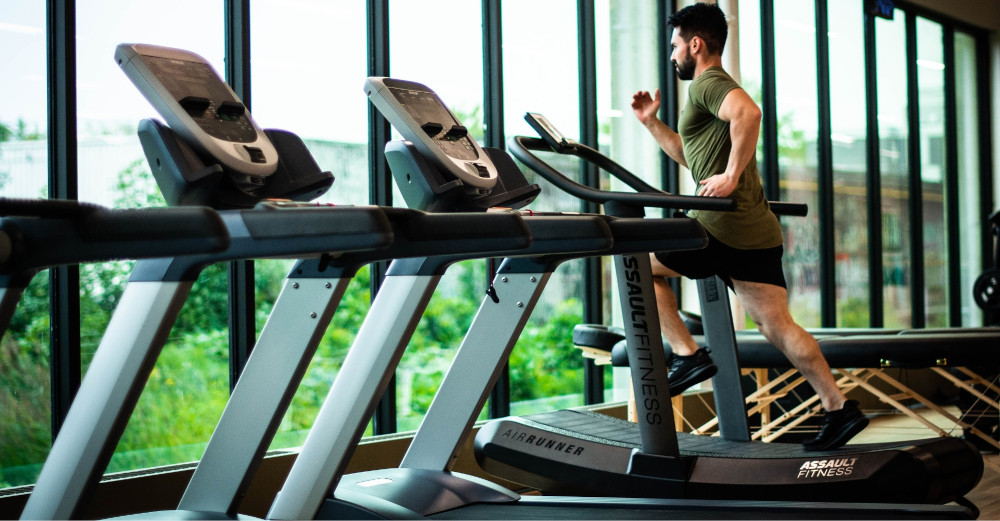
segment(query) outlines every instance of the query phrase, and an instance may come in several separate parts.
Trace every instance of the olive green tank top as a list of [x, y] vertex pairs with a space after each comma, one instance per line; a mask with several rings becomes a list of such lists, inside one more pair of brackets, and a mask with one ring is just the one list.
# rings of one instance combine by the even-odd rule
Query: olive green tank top
[[[708, 69], [690, 83], [687, 102], [679, 117], [678, 130], [681, 137], [686, 160], [696, 184], [711, 176], [725, 172], [728, 163], [731, 147], [729, 123], [718, 118], [717, 114], [726, 95], [739, 86], [722, 68], [714, 67]], [[739, 249], [759, 249], [780, 246], [783, 241], [781, 228], [776, 217], [771, 211], [763, 192], [755, 157], [751, 157], [731, 197], [737, 201], [737, 210], [732, 212], [708, 211], [691, 211], [690, 216], [697, 219], [708, 232], [727, 245]]]

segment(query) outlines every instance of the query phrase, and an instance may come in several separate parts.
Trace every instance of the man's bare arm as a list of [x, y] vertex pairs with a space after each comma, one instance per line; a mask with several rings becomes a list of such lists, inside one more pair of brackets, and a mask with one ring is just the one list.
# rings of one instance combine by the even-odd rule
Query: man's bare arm
[[649, 131], [664, 152], [671, 158], [682, 166], [687, 167], [686, 161], [680, 136], [659, 119], [656, 114], [660, 106], [660, 93], [657, 88], [651, 98], [649, 91], [640, 91], [634, 94], [631, 106], [637, 118]]
[[702, 181], [698, 195], [725, 197], [731, 194], [736, 187], [742, 173], [755, 153], [762, 115], [760, 109], [743, 89], [737, 88], [729, 92], [723, 100], [717, 116], [730, 124], [731, 151], [725, 172], [710, 177]]

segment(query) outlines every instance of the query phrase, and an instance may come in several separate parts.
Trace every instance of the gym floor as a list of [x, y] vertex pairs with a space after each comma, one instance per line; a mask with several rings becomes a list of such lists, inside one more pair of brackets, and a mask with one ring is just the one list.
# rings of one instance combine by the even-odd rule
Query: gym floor
[[[863, 432], [853, 439], [852, 443], [882, 442], [936, 436], [933, 431], [916, 421], [902, 414], [887, 414], [873, 417], [869, 426]], [[983, 454], [985, 466], [984, 475], [978, 486], [966, 496], [980, 509], [979, 519], [988, 520], [1000, 519], [1000, 497], [997, 493], [1000, 489], [1000, 454]], [[924, 411], [923, 416], [947, 431], [954, 426], [944, 418], [936, 419], [934, 414]]]

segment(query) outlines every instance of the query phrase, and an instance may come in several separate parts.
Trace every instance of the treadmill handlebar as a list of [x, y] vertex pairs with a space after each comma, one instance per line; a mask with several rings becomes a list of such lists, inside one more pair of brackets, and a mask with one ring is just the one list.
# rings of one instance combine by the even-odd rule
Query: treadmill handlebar
[[46, 217], [50, 218], [73, 217], [81, 216], [94, 211], [107, 211], [105, 207], [99, 205], [71, 200], [49, 199], [9, 198], [0, 196], [0, 217], [9, 217], [13, 216], [24, 217]]
[[[536, 156], [532, 151], [548, 151], [575, 155], [598, 166], [632, 186], [638, 179], [623, 168], [601, 154], [586, 152], [586, 147], [579, 145], [558, 151], [553, 150], [544, 139], [521, 136], [514, 136], [509, 140], [508, 145], [512, 154], [540, 175], [561, 189], [579, 198], [596, 203], [618, 202], [633, 206], [684, 209], [731, 211], [736, 209], [736, 201], [730, 198], [724, 198], [676, 195], [657, 190], [643, 183], [645, 189], [656, 191], [650, 192], [626, 192], [604, 191], [585, 186], [570, 179]], [[627, 174], [624, 178], [619, 176]]]
[[126, 209], [109, 209], [95, 204], [64, 200], [0, 199], [0, 233], [3, 237], [0, 253], [0, 271], [9, 273], [42, 269], [52, 266], [121, 259], [142, 259], [178, 255], [212, 253], [225, 250], [230, 244], [230, 236], [220, 215], [212, 209], [201, 207]]
[[607, 253], [617, 255], [643, 253], [653, 251], [676, 251], [698, 249], [705, 247], [708, 243], [708, 238], [704, 228], [693, 219], [680, 218], [656, 219], [623, 219], [619, 218], [608, 221], [614, 240], [614, 247]]
[[473, 241], [482, 238], [497, 239], [505, 237], [512, 238], [531, 237], [530, 231], [525, 227], [522, 215], [514, 212], [498, 212], [484, 213], [476, 212], [434, 213], [405, 208], [381, 207], [381, 209], [395, 225], [395, 235], [411, 240], [450, 240]]
[[131, 240], [146, 237], [161, 240], [189, 240], [204, 239], [217, 242], [210, 250], [222, 250], [229, 241], [218, 241], [219, 238], [228, 238], [228, 233], [218, 213], [210, 208], [202, 207], [188, 207], [186, 208], [149, 208], [129, 210], [125, 209], [115, 209], [89, 213], [80, 225], [85, 239]]
[[[525, 115], [525, 120], [541, 137], [548, 146], [535, 148], [535, 144], [524, 142], [534, 150], [544, 150], [558, 153], [575, 155], [591, 163], [608, 172], [631, 188], [638, 192], [663, 194], [663, 191], [650, 185], [601, 152], [578, 142], [567, 138], [542, 114], [528, 111]], [[769, 202], [772, 212], [777, 215], [796, 216], [806, 216], [809, 211], [807, 205], [799, 203], [775, 202]], [[692, 206], [678, 206], [678, 208], [705, 209]], [[566, 191], [567, 186], [559, 185]], [[538, 172], [544, 176], [544, 172]]]
[[778, 216], [791, 216], [804, 217], [808, 215], [808, 205], [801, 203], [795, 203], [780, 201], [768, 201], [771, 211]]

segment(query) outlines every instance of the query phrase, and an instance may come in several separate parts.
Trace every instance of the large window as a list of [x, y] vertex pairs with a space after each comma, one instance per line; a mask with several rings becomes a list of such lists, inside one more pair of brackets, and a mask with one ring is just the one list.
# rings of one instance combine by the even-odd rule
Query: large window
[[869, 325], [869, 269], [867, 223], [868, 219], [867, 204], [867, 139], [865, 109], [864, 46], [862, 4], [861, 0], [828, 3], [829, 45], [829, 61], [833, 71], [830, 76], [831, 150], [833, 168], [835, 245], [836, 314], [838, 327], [865, 327]]
[[[577, 13], [575, 0], [561, 0], [541, 3], [528, 0], [506, 0], [502, 3], [504, 95], [504, 124], [506, 135], [537, 135], [522, 118], [526, 112], [542, 112], [566, 135], [580, 139], [580, 97], [577, 20], [568, 13]], [[581, 322], [583, 310], [583, 261], [565, 262], [555, 271], [539, 301], [524, 334], [514, 348], [511, 360], [511, 414], [521, 414], [582, 404], [582, 359], [572, 346], [570, 324]], [[523, 167], [530, 181], [541, 185], [542, 193], [532, 206], [537, 211], [579, 211], [581, 203]], [[579, 162], [571, 158], [549, 156], [548, 160], [567, 175], [580, 179]], [[536, 22], [546, 20], [543, 31]]]
[[[729, 71], [734, 78], [758, 105], [763, 104], [763, 72], [762, 68], [760, 19], [760, 5], [755, 2], [738, 2], [738, 9], [730, 26], [731, 33], [734, 29], [739, 37], [728, 42], [727, 47], [731, 52], [735, 48], [738, 54], [738, 71]], [[761, 131], [758, 137], [758, 142], [756, 158], [760, 169], [763, 165], [762, 142], [764, 134], [767, 130], [762, 122]]]
[[917, 54], [916, 58], [920, 139], [920, 196], [921, 202], [924, 279], [924, 323], [929, 327], [944, 327], [948, 325], [948, 266], [947, 245], [948, 235], [945, 223], [945, 175], [948, 155], [954, 152], [945, 147], [945, 114], [943, 29], [940, 24], [918, 16], [916, 23]]
[[[165, 4], [138, 3], [125, 0], [106, 1], [82, 0], [77, 2], [77, 113], [80, 199], [114, 207], [144, 207], [164, 205], [146, 163], [135, 131], [141, 118], [161, 118], [117, 66], [113, 53], [118, 43], [145, 43], [186, 49], [202, 55], [223, 75], [223, 33], [218, 30], [177, 30], [192, 25], [191, 12], [199, 13], [197, 23], [202, 27], [222, 28], [223, 12], [221, 3], [209, 6], [195, 0], [182, 0]], [[225, 266], [211, 266], [201, 274], [184, 306], [107, 469], [112, 472], [199, 459], [228, 396], [227, 298]], [[132, 262], [92, 264], [81, 268], [81, 348], [84, 371], [92, 358], [120, 296]]]
[[[0, 96], [0, 197], [44, 198], [47, 190], [47, 115], [45, 55], [46, 51], [45, 6], [43, 2], [15, 1], [0, 3], [0, 48], [5, 49], [0, 55], [0, 70], [5, 79], [4, 96]], [[44, 272], [34, 277], [24, 294], [7, 331], [0, 340], [0, 488], [33, 483], [47, 454], [51, 436], [50, 384], [48, 350], [49, 320], [48, 275]]]
[[[459, 3], [440, 0], [417, 3], [404, 0], [391, 0], [389, 6], [390, 76], [424, 84], [436, 92], [482, 145], [484, 132], [483, 58], [481, 24], [482, 16], [480, 3], [471, 2]], [[400, 363], [396, 373], [397, 429], [403, 431], [416, 429], [424, 415], [470, 324], [487, 286], [486, 260], [474, 260], [457, 263], [448, 269], [435, 292]], [[415, 43], [427, 41], [428, 35], [438, 35], [449, 43], [438, 51], [428, 52], [430, 48]], [[406, 206], [394, 182], [394, 206]], [[439, 16], [446, 10], [449, 16]]]
[[[335, 182], [321, 200], [337, 204], [368, 204], [367, 110], [362, 86], [366, 76], [365, 5], [358, 2], [330, 2], [314, 0], [296, 3], [296, 9], [289, 9], [282, 1], [256, 1], [251, 4], [251, 106], [256, 121], [265, 128], [277, 128], [293, 132], [303, 139], [320, 168], [333, 174]], [[271, 448], [287, 448], [301, 445], [339, 370], [358, 329], [369, 308], [369, 269], [365, 266], [351, 283], [299, 386], [279, 427]], [[258, 335], [294, 261], [275, 260], [254, 260]]]
[[982, 186], [981, 163], [984, 159], [980, 153], [980, 98], [977, 90], [980, 80], [976, 59], [977, 53], [976, 38], [965, 32], [956, 32], [954, 50], [956, 97], [956, 157], [958, 184], [958, 208], [953, 210], [957, 215], [960, 230], [965, 230], [960, 239], [959, 266], [949, 265], [950, 270], [956, 269], [960, 272], [961, 324], [967, 326], [983, 325], [983, 314], [973, 301], [971, 288], [975, 279], [984, 267], [980, 265], [983, 254], [983, 246], [976, 235], [970, 231], [981, 230], [984, 225], [982, 217], [993, 211], [993, 208], [981, 208]]
[[796, 0], [775, 0], [774, 5], [774, 37], [777, 95], [777, 128], [780, 200], [808, 204], [810, 211], [807, 217], [787, 217], [782, 219], [782, 226], [785, 232], [784, 268], [788, 285], [789, 306], [795, 319], [804, 326], [820, 326], [819, 237], [817, 138], [817, 86], [815, 32], [815, 14], [813, 4]]
[[879, 154], [881, 182], [883, 295], [884, 303], [884, 326], [890, 328], [904, 328], [912, 325], [911, 306], [912, 273], [911, 268], [910, 228], [912, 224], [909, 218], [909, 134], [905, 16], [896, 16], [894, 20], [876, 19], [876, 27], [878, 72], [877, 76], [878, 94]]
[[[660, 2], [648, 1], [617, 2], [606, 0], [596, 2], [595, 14], [597, 59], [596, 63], [597, 93], [598, 141], [601, 151], [653, 186], [668, 190], [664, 183], [663, 162], [671, 160], [665, 156], [647, 130], [635, 117], [631, 108], [632, 95], [637, 91], [659, 89], [664, 94], [667, 86], [659, 84], [660, 76], [657, 63], [662, 50], [658, 45], [660, 29], [658, 25]], [[602, 257], [602, 285], [608, 298], [603, 299], [602, 317], [611, 317], [605, 321], [622, 325], [620, 300], [611, 258]], [[606, 395], [608, 399], [623, 399], [629, 387], [622, 379], [624, 371], [615, 370], [618, 381], [605, 376]], [[603, 186], [616, 190], [632, 191], [621, 183], [601, 173], [600, 181]], [[647, 209], [647, 215], [658, 216], [662, 213], [659, 209]]]
[[[644, 1], [620, 3], [605, 0], [596, 3], [597, 90], [597, 110], [601, 150], [653, 186], [661, 186], [661, 154], [654, 140], [634, 116], [630, 105], [633, 93], [640, 90], [666, 89], [659, 82], [657, 60], [662, 49], [658, 49], [658, 1]], [[613, 184], [614, 189], [625, 189], [617, 184]]]

